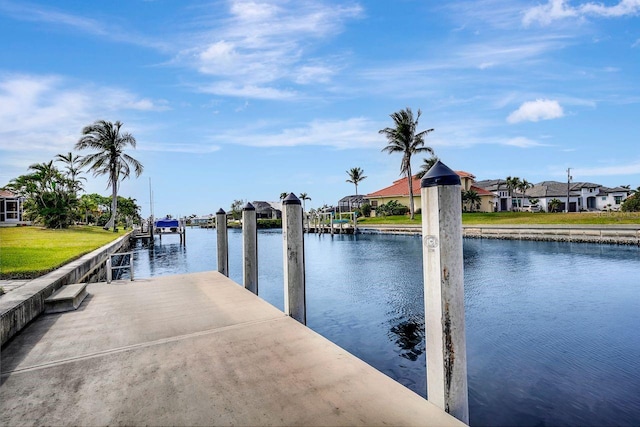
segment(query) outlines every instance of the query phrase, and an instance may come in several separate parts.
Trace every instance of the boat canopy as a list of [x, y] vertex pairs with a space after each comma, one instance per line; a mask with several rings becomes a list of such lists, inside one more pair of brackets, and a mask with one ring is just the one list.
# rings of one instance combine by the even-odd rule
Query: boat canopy
[[176, 219], [163, 218], [165, 219], [162, 219], [158, 220], [155, 222], [155, 226], [159, 228], [174, 228], [179, 227], [179, 221]]

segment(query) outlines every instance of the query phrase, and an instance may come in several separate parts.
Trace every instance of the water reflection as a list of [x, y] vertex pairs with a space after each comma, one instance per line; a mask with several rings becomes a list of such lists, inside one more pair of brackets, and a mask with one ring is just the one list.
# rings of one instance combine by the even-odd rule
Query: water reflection
[[393, 323], [399, 322], [391, 327], [389, 337], [400, 349], [399, 355], [411, 361], [416, 361], [420, 355], [424, 354], [425, 348], [425, 344], [424, 340], [425, 334], [425, 325], [423, 319], [403, 320], [397, 317]]

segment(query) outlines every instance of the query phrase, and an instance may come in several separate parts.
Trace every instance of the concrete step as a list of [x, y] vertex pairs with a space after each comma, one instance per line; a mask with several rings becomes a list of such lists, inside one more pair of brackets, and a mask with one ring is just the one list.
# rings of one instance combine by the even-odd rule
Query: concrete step
[[45, 300], [45, 313], [55, 313], [76, 310], [80, 305], [87, 295], [86, 287], [86, 283], [67, 285], [61, 288]]

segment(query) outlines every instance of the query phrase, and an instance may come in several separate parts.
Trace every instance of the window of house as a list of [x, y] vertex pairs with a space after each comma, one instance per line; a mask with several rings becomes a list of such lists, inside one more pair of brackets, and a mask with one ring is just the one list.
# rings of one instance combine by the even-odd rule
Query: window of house
[[616, 204], [620, 204], [622, 201], [622, 196], [614, 196], [615, 205]]
[[601, 197], [602, 202], [603, 201], [606, 201], [608, 199], [606, 198], [608, 197], [605, 196]]
[[378, 205], [378, 201], [376, 200], [372, 201], [371, 202], [371, 206], [372, 208], [376, 208]]

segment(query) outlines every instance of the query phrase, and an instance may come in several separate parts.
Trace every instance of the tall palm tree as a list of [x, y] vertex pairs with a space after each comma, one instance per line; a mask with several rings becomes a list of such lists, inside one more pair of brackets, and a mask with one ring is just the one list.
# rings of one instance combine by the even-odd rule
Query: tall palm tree
[[522, 200], [521, 205], [523, 205], [526, 191], [534, 186], [533, 184], [525, 179], [522, 179], [518, 185], [518, 190], [521, 192], [522, 196]]
[[350, 178], [346, 180], [346, 182], [351, 183], [355, 185], [355, 194], [358, 195], [358, 183], [367, 178], [368, 177], [363, 175], [364, 171], [359, 167], [355, 167], [357, 168], [352, 168], [346, 172]]
[[[509, 176], [505, 179], [506, 183], [506, 186], [508, 190], [509, 194], [509, 197], [512, 198], [514, 190], [517, 189], [521, 181], [518, 177], [513, 177]], [[513, 202], [510, 210], [513, 210]], [[517, 197], [516, 199], [516, 206], [517, 204]]]
[[305, 203], [306, 200], [311, 200], [307, 193], [300, 193], [299, 197], [303, 204], [303, 212], [307, 211], [306, 210]]
[[389, 144], [381, 150], [390, 154], [398, 152], [403, 154], [401, 165], [401, 173], [408, 177], [410, 218], [414, 219], [414, 215], [413, 178], [411, 170], [411, 159], [412, 155], [422, 152], [434, 153], [432, 148], [424, 145], [424, 137], [435, 129], [430, 129], [417, 132], [418, 122], [422, 112], [418, 110], [415, 120], [411, 108], [408, 107], [390, 115], [394, 123], [394, 127], [388, 127], [379, 131], [379, 133], [385, 135]]
[[132, 167], [137, 177], [143, 172], [143, 165], [138, 161], [124, 152], [127, 146], [136, 147], [136, 139], [129, 133], [121, 133], [122, 122], [118, 121], [114, 122], [99, 120], [90, 125], [83, 127], [82, 136], [74, 147], [78, 150], [89, 149], [99, 150], [85, 156], [82, 161], [82, 167], [88, 166], [94, 172], [94, 176], [103, 175], [108, 175], [108, 181], [107, 188], [112, 187], [112, 204], [111, 217], [104, 228], [108, 229], [113, 225], [113, 232], [117, 231], [116, 223], [118, 186], [121, 180], [129, 177]]
[[423, 164], [421, 165], [421, 169], [416, 175], [417, 178], [422, 179], [424, 176], [439, 159], [437, 156], [433, 155], [429, 158], [423, 158]]

